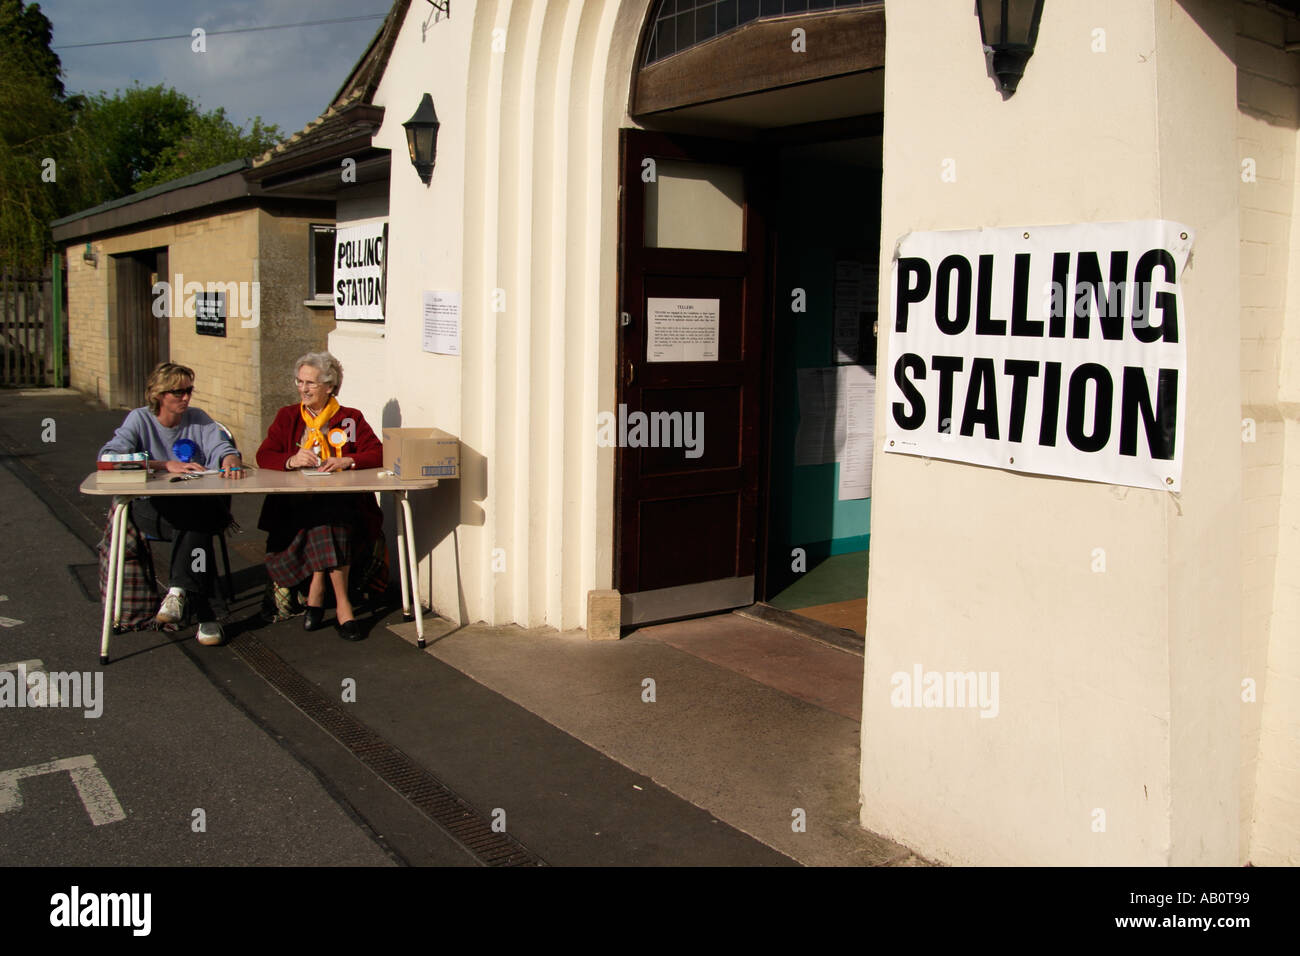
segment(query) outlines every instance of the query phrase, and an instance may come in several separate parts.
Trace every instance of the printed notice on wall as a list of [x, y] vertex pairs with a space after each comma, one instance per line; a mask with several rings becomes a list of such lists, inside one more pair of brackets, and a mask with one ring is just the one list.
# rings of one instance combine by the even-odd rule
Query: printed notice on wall
[[196, 292], [194, 299], [194, 309], [197, 334], [222, 337], [226, 336], [227, 317], [226, 292]]
[[423, 294], [422, 316], [423, 320], [423, 350], [427, 352], [460, 356], [461, 294], [457, 292], [425, 290]]
[[651, 298], [647, 299], [647, 362], [718, 362], [718, 346], [720, 315], [720, 299], [683, 298]]
[[893, 267], [889, 349], [884, 450], [1038, 474], [1179, 492], [1186, 422], [1186, 342], [1198, 319], [1180, 288], [1194, 240], [1192, 229], [1175, 221], [1148, 221], [910, 233], [900, 239]]

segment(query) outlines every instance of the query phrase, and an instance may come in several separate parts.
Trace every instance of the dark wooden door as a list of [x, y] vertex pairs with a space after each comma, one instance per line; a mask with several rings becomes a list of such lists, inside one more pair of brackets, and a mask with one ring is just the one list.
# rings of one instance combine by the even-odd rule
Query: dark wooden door
[[[167, 255], [153, 250], [112, 257], [116, 286], [115, 303], [118, 365], [117, 402], [121, 407], [137, 407], [144, 404], [144, 387], [149, 374], [158, 363], [165, 360], [169, 351], [167, 314], [171, 295], [158, 300], [161, 317], [155, 315], [154, 277], [165, 278]], [[159, 258], [165, 275], [159, 275]]]
[[[767, 169], [756, 146], [623, 130], [621, 142], [620, 311], [615, 583], [623, 598], [623, 624], [635, 624], [752, 604], [760, 515], [763, 348], [766, 307], [766, 230], [761, 199], [770, 194]], [[638, 412], [645, 432], [636, 432]]]

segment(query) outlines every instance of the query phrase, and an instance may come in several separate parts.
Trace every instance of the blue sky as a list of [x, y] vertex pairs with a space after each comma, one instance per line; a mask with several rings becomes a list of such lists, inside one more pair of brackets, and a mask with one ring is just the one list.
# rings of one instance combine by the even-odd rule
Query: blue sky
[[[290, 135], [322, 112], [381, 24], [382, 19], [207, 37], [207, 53], [193, 53], [188, 36], [196, 26], [208, 31], [386, 14], [392, 0], [105, 0], [44, 0], [39, 7], [53, 24], [53, 45], [63, 64], [65, 88], [70, 92], [111, 92], [137, 81], [146, 86], [165, 82], [198, 101], [204, 110], [224, 106], [231, 120], [243, 124], [257, 114]], [[60, 45], [185, 34], [188, 39], [64, 49]]]

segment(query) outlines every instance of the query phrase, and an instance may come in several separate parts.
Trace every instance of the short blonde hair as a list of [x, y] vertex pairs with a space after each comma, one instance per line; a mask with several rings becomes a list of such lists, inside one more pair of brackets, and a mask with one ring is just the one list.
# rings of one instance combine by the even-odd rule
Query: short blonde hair
[[146, 386], [146, 402], [151, 412], [156, 415], [160, 409], [161, 394], [182, 387], [183, 380], [188, 379], [192, 385], [195, 378], [194, 369], [175, 363], [165, 362], [158, 365], [149, 376]]
[[336, 397], [341, 390], [343, 379], [343, 369], [341, 364], [328, 350], [319, 352], [310, 352], [300, 356], [294, 365], [294, 373], [296, 378], [299, 369], [305, 365], [315, 368], [319, 373], [319, 382], [324, 385], [329, 385], [333, 386], [331, 394]]

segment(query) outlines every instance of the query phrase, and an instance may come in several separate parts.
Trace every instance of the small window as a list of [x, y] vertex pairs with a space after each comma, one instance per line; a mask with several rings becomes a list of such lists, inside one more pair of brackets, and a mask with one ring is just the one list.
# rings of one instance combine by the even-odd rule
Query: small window
[[309, 287], [311, 298], [333, 300], [333, 285], [335, 238], [335, 225], [311, 224], [310, 229], [311, 242], [309, 256]]

